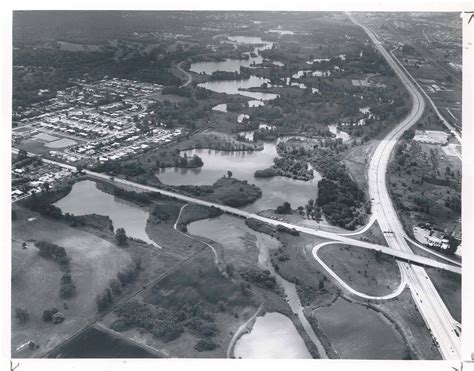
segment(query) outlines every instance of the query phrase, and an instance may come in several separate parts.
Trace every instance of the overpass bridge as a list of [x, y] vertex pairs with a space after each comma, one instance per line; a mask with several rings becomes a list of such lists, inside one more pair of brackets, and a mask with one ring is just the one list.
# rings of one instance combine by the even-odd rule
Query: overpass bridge
[[[370, 243], [334, 233], [279, 221], [240, 209], [208, 201], [152, 186], [142, 184], [128, 180], [117, 178], [113, 178], [114, 184], [120, 184], [143, 191], [159, 193], [165, 196], [171, 197], [187, 203], [217, 208], [228, 214], [247, 219], [254, 219], [264, 223], [276, 226], [281, 226], [298, 231], [298, 232], [316, 236], [351, 246], [355, 246], [377, 251], [384, 254], [392, 256], [396, 259], [422, 266], [427, 266], [450, 271], [454, 273], [461, 274], [461, 267], [441, 262], [422, 256], [412, 253], [390, 248], [386, 246]], [[111, 176], [95, 172], [88, 170], [83, 171], [88, 175], [96, 179], [111, 181]], [[77, 167], [48, 159], [42, 158], [44, 162], [53, 164], [74, 171]], [[18, 151], [13, 150], [14, 153]]]

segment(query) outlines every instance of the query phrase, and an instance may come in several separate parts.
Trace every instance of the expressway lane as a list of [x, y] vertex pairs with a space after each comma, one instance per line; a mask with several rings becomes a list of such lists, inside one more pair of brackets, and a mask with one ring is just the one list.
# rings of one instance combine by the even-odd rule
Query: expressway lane
[[[213, 202], [208, 201], [152, 186], [142, 184], [119, 178], [114, 178], [112, 182], [144, 191], [151, 192], [155, 192], [169, 197], [173, 197], [187, 203], [202, 205], [208, 207], [216, 207], [229, 214], [247, 219], [255, 219], [264, 223], [276, 226], [283, 226], [290, 229], [294, 229], [300, 232], [335, 241], [347, 245], [360, 247], [377, 251], [393, 256], [404, 261], [410, 261], [418, 264], [425, 265], [450, 271], [459, 274], [461, 273], [461, 268], [456, 266], [437, 261], [426, 257], [414, 254], [410, 251], [405, 251], [395, 250], [385, 246], [362, 241], [348, 237], [344, 235], [292, 224], [276, 220], [243, 210]], [[88, 170], [83, 170], [84, 173], [95, 178], [108, 181], [112, 181], [110, 175], [95, 172]], [[48, 159], [42, 158], [44, 162], [53, 164], [76, 172], [76, 167]], [[19, 151], [12, 149], [13, 153], [17, 153]]]
[[338, 242], [330, 241], [316, 245], [312, 250], [312, 254], [315, 259], [336, 281], [345, 289], [352, 294], [360, 297], [364, 299], [375, 300], [386, 300], [394, 298], [398, 296], [405, 289], [406, 285], [406, 277], [403, 270], [400, 270], [400, 283], [398, 287], [391, 293], [386, 295], [380, 296], [374, 296], [363, 293], [354, 289], [348, 284], [329, 267], [318, 255], [319, 249], [325, 246], [333, 244], [338, 244]]
[[[406, 70], [383, 46], [371, 29], [357, 22], [349, 13], [348, 15], [351, 21], [363, 29], [392, 68], [409, 93], [413, 103], [410, 112], [380, 143], [373, 154], [369, 167], [369, 194], [372, 200], [372, 212], [376, 217], [383, 232], [388, 244], [392, 249], [411, 253], [412, 252], [405, 238], [405, 232], [394, 207], [387, 188], [386, 179], [387, 166], [392, 152], [402, 133], [416, 123], [421, 116], [425, 107], [425, 102], [420, 92], [417, 88], [418, 84], [414, 83]], [[398, 261], [400, 268], [405, 276], [413, 298], [427, 326], [430, 330], [443, 358], [450, 360], [460, 360], [460, 339], [456, 323], [427, 274], [423, 268]]]

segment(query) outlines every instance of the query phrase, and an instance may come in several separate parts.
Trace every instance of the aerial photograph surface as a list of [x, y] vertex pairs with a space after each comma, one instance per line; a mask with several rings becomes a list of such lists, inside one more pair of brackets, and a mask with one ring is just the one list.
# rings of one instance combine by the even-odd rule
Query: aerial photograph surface
[[14, 11], [12, 24], [11, 249], [11, 358], [265, 358], [395, 360], [461, 360], [461, 299], [462, 233], [461, 229], [462, 137], [462, 17], [453, 12], [94, 11]]

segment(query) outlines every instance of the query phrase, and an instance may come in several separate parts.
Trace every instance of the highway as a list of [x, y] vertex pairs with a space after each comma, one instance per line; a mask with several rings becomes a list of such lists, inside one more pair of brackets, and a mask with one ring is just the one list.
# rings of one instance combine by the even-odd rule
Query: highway
[[[417, 264], [429, 266], [450, 271], [454, 273], [461, 274], [461, 267], [441, 262], [406, 251], [395, 250], [382, 245], [375, 244], [351, 238], [344, 235], [292, 224], [276, 220], [236, 208], [208, 201], [152, 186], [142, 184], [119, 178], [113, 178], [113, 182], [144, 191], [151, 192], [156, 192], [169, 197], [173, 197], [179, 200], [187, 203], [196, 204], [208, 207], [216, 207], [229, 214], [247, 219], [255, 219], [268, 224], [276, 226], [280, 225], [304, 233], [328, 239], [351, 246], [355, 246], [378, 251], [404, 261], [409, 261]], [[83, 170], [84, 173], [92, 177], [111, 182], [111, 176], [87, 170]], [[48, 159], [42, 158], [43, 162], [50, 163], [76, 172], [76, 167], [52, 160]], [[17, 153], [16, 148], [11, 151]], [[363, 230], [367, 230], [366, 226]]]
[[330, 245], [337, 244], [337, 242], [329, 241], [317, 245], [312, 249], [312, 254], [315, 259], [345, 290], [356, 296], [358, 296], [364, 299], [375, 300], [386, 300], [394, 298], [400, 294], [405, 289], [406, 285], [406, 276], [401, 271], [401, 280], [399, 286], [391, 293], [386, 295], [380, 296], [374, 296], [363, 293], [354, 289], [348, 284], [339, 276], [318, 256], [318, 252], [320, 248]]
[[[403, 120], [380, 142], [373, 155], [369, 167], [369, 192], [372, 202], [372, 212], [378, 221], [390, 248], [408, 253], [412, 252], [406, 240], [406, 235], [390, 197], [386, 182], [386, 174], [390, 155], [402, 133], [416, 123], [421, 116], [425, 107], [425, 102], [417, 85], [400, 63], [386, 50], [371, 29], [357, 22], [351, 15], [347, 14], [354, 23], [363, 29], [392, 68], [409, 93], [413, 103], [410, 112], [407, 117]], [[456, 322], [452, 317], [436, 289], [423, 268], [405, 263], [398, 262], [403, 276], [405, 277], [410, 288], [413, 299], [438, 345], [442, 358], [449, 360], [461, 360], [460, 352], [461, 344]]]

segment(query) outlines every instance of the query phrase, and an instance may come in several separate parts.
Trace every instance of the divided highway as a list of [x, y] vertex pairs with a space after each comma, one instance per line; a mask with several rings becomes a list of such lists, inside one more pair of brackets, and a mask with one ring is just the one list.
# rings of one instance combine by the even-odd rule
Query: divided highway
[[[425, 101], [406, 70], [400, 64], [383, 46], [371, 29], [357, 22], [349, 13], [349, 19], [364, 30], [380, 52], [395, 72], [408, 91], [413, 102], [411, 110], [407, 117], [396, 126], [380, 143], [373, 154], [369, 167], [369, 192], [372, 202], [372, 212], [378, 221], [390, 248], [408, 253], [412, 252], [407, 242], [405, 233], [392, 202], [387, 188], [386, 179], [387, 166], [392, 152], [397, 142], [404, 132], [418, 121], [422, 114], [425, 107]], [[460, 360], [461, 342], [457, 322], [453, 319], [446, 306], [424, 269], [421, 267], [399, 262], [401, 272], [406, 278], [414, 300], [427, 325], [439, 347], [440, 352], [444, 359], [451, 360]]]
[[[208, 201], [152, 186], [142, 184], [119, 178], [114, 178], [113, 182], [149, 192], [156, 192], [166, 196], [172, 197], [188, 203], [201, 205], [208, 207], [212, 206], [220, 209], [224, 212], [229, 214], [248, 219], [255, 219], [268, 224], [276, 226], [280, 225], [304, 233], [324, 238], [335, 241], [339, 243], [379, 251], [385, 254], [393, 256], [398, 259], [432, 267], [448, 270], [454, 273], [461, 274], [461, 268], [453, 265], [441, 262], [409, 252], [394, 250], [385, 246], [362, 241], [348, 237], [344, 235], [292, 224], [276, 220], [243, 210], [213, 202]], [[109, 175], [95, 172], [88, 170], [83, 170], [84, 173], [94, 178], [110, 181], [111, 177]], [[76, 172], [76, 167], [48, 159], [42, 158], [44, 162], [53, 164]], [[14, 154], [19, 151], [13, 149]]]

